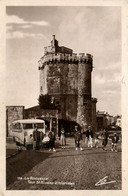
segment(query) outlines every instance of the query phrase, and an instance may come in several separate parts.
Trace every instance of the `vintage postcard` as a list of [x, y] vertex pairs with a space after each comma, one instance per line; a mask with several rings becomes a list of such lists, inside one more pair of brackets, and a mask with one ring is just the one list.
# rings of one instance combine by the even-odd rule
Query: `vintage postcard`
[[128, 1], [81, 1], [77, 2], [72, 0], [63, 2], [59, 1], [10, 1], [0, 2], [1, 10], [1, 59], [1, 126], [1, 169], [2, 173], [1, 178], [0, 189], [1, 195], [30, 195], [54, 194], [58, 195], [67, 193], [70, 194], [80, 194], [97, 195], [101, 194], [128, 195], [128, 131], [127, 133], [128, 93], [127, 89], [128, 83], [128, 60], [127, 56], [128, 40], [127, 21]]

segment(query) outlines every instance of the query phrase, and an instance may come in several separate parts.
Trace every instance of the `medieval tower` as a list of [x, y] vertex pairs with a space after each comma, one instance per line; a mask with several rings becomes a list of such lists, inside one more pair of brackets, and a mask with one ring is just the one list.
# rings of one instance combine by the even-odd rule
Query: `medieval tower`
[[94, 105], [94, 100], [91, 93], [91, 74], [92, 70], [93, 58], [91, 54], [87, 54], [81, 53], [78, 55], [71, 49], [58, 45], [58, 41], [55, 39], [55, 35], [53, 35], [53, 39], [50, 46], [44, 48], [44, 56], [39, 60], [40, 82], [40, 94], [44, 95], [47, 94], [51, 96], [56, 105], [60, 105], [59, 119], [76, 122], [83, 128], [87, 127], [88, 124], [92, 124], [92, 101]]

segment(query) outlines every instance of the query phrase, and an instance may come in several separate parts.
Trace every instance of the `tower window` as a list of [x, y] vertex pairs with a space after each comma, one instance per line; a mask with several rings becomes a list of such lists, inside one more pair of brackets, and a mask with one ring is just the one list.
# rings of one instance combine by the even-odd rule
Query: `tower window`
[[42, 90], [42, 85], [40, 88], [41, 92]]
[[55, 101], [57, 102], [54, 104], [59, 105], [59, 101]]
[[88, 97], [85, 95], [84, 94], [83, 101], [83, 105], [86, 105], [88, 102]]

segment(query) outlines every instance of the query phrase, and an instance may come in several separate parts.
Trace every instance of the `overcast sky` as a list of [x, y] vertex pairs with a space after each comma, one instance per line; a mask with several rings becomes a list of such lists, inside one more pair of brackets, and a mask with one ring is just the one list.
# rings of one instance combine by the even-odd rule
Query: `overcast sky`
[[89, 53], [93, 55], [93, 62], [94, 67], [92, 77], [92, 96], [98, 98], [97, 110], [106, 111], [111, 115], [121, 114], [121, 13], [120, 7], [71, 7], [59, 7], [54, 6], [50, 7], [42, 7], [44, 6], [36, 7], [21, 7], [12, 7], [8, 6], [6, 10], [6, 58], [7, 98], [6, 105], [24, 105], [26, 108], [34, 106], [38, 104], [39, 88], [39, 78], [38, 61], [44, 53], [44, 46], [49, 46], [52, 39], [52, 35], [55, 34], [60, 46], [62, 45], [71, 48], [76, 53]]

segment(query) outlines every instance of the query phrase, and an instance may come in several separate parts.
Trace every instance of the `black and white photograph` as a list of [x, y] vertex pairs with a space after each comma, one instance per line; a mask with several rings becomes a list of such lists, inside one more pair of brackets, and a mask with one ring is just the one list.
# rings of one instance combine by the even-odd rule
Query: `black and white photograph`
[[6, 125], [5, 135], [6, 157], [5, 168], [6, 172], [5, 177], [7, 191], [18, 190], [105, 190], [122, 190], [122, 114], [121, 103], [122, 67], [122, 10], [121, 6], [87, 5], [75, 5], [39, 5], [35, 6], [27, 5], [9, 5], [5, 6], [6, 38], [6, 90], [5, 118]]

